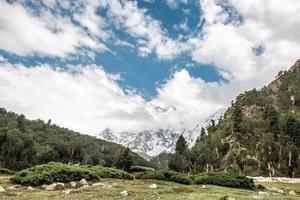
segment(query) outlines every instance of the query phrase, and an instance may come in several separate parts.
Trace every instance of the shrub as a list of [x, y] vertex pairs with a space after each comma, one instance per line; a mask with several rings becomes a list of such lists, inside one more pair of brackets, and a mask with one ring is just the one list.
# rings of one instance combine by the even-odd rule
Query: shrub
[[79, 180], [83, 178], [87, 180], [96, 180], [100, 177], [92, 170], [87, 169], [79, 166], [74, 166], [53, 162], [49, 162], [51, 163], [41, 165], [37, 165], [33, 167], [19, 171], [11, 178], [11, 182], [12, 181], [19, 184], [28, 185], [32, 185], [37, 186], [45, 183], [48, 184], [55, 182], [67, 182]]
[[101, 178], [111, 178], [122, 179], [126, 179], [131, 180], [135, 178], [130, 174], [122, 170], [114, 168], [111, 168], [99, 166], [81, 166], [88, 169], [92, 171], [98, 176]]
[[177, 172], [164, 170], [156, 170], [158, 171], [146, 172], [142, 173], [137, 175], [135, 178], [138, 179], [152, 179], [161, 180], [170, 181], [183, 184], [191, 184], [192, 182], [192, 181], [189, 177]]
[[15, 174], [15, 171], [10, 170], [6, 168], [0, 168], [0, 174], [5, 174], [10, 175]]
[[222, 172], [211, 172], [209, 173], [203, 173], [199, 174], [194, 177], [194, 180], [196, 184], [208, 184], [221, 186], [237, 188], [254, 189], [255, 189], [255, 185], [253, 181], [253, 179], [247, 178], [247, 177], [243, 175], [230, 173]]

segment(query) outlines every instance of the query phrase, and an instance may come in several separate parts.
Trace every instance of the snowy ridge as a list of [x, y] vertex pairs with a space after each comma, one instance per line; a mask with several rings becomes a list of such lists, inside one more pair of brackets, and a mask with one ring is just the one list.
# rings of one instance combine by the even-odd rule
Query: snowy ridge
[[107, 141], [116, 143], [121, 144], [128, 147], [133, 151], [137, 153], [141, 156], [148, 160], [152, 157], [157, 155], [163, 152], [168, 152], [166, 153], [174, 152], [176, 144], [176, 142], [180, 135], [183, 135], [187, 142], [190, 148], [193, 146], [198, 136], [200, 135], [201, 127], [207, 127], [212, 119], [216, 121], [222, 116], [224, 111], [223, 110], [214, 114], [207, 120], [204, 123], [196, 125], [194, 128], [188, 129], [166, 129], [150, 130], [146, 130], [138, 132], [130, 132], [126, 131], [119, 133], [114, 133], [108, 128], [101, 132], [98, 137]]

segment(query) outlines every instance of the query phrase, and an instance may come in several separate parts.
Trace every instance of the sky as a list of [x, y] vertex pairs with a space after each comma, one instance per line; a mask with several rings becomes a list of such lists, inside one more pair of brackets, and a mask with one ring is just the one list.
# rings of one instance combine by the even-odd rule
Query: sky
[[202, 123], [215, 113], [227, 108], [235, 97], [243, 91], [262, 87], [274, 78], [278, 71], [288, 69], [300, 56], [300, 0], [252, 0], [247, 2], [235, 0], [85, 0], [70, 1], [66, 0], [0, 0], [0, 106], [10, 111], [24, 114], [30, 119], [52, 120], [52, 122], [85, 134], [96, 135], [106, 128], [116, 131], [139, 131], [147, 129], [175, 129], [192, 128]]

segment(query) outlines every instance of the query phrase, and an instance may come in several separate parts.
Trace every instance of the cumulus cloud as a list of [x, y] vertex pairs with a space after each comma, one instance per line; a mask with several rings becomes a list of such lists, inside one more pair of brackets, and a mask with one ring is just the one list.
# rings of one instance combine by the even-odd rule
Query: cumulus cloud
[[23, 56], [38, 54], [49, 56], [67, 57], [67, 55], [76, 53], [77, 48], [82, 47], [87, 47], [96, 50], [102, 51], [107, 49], [105, 45], [102, 43], [97, 42], [91, 38], [81, 29], [72, 24], [69, 18], [53, 15], [49, 12], [43, 12], [41, 16], [36, 16], [29, 12], [22, 4], [16, 3], [10, 4], [5, 1], [0, 1], [0, 39], [1, 37], [0, 49]]
[[170, 7], [174, 9], [175, 8], [177, 8], [179, 3], [184, 3], [184, 4], [188, 3], [188, 0], [167, 0], [167, 3]]
[[[277, 71], [285, 67], [291, 66], [299, 57], [300, 43], [299, 37], [295, 37], [300, 33], [296, 27], [300, 26], [299, 13], [300, 2], [292, 0], [283, 2], [265, 1], [252, 1], [245, 4], [235, 0], [228, 1], [228, 4], [240, 14], [242, 18], [242, 22], [231, 21], [229, 13], [217, 0], [200, 0], [200, 5], [203, 12], [203, 18], [206, 22], [201, 33], [195, 38], [190, 38], [189, 42], [194, 45], [194, 49], [191, 53], [192, 59], [200, 63], [207, 63], [214, 64], [221, 74], [231, 81], [252, 82], [252, 87], [257, 87], [259, 83], [269, 81], [273, 78]], [[253, 49], [259, 45], [264, 48], [264, 53], [258, 56], [253, 53]], [[260, 82], [254, 81], [256, 76], [260, 76], [260, 74], [265, 74]], [[281, 23], [283, 18], [290, 23]]]
[[62, 71], [58, 69], [54, 69], [48, 65], [43, 65], [27, 68], [20, 64], [14, 65], [7, 63], [2, 63], [0, 66], [0, 89], [1, 93], [0, 104], [9, 110], [23, 113], [31, 119], [35, 119], [40, 118], [44, 120], [52, 119], [54, 123], [88, 134], [95, 135], [108, 127], [116, 131], [153, 129], [160, 128], [188, 128], [202, 122], [214, 112], [223, 107], [222, 102], [215, 100], [214, 92], [221, 86], [213, 83], [207, 84], [200, 79], [193, 78], [184, 70], [176, 72], [167, 82], [158, 88], [158, 96], [152, 100], [147, 102], [139, 95], [133, 92], [124, 92], [118, 84], [119, 75], [105, 73], [101, 67], [95, 65], [85, 66], [71, 66], [70, 71]]

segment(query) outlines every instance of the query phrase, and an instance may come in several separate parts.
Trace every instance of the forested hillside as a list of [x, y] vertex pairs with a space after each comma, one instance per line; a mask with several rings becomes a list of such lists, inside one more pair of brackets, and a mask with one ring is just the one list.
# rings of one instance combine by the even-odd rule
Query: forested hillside
[[[194, 147], [190, 150], [181, 150], [172, 155], [170, 161], [169, 166], [178, 171], [191, 171], [195, 172], [224, 170], [226, 171], [241, 172], [248, 175], [281, 176], [300, 177], [300, 162], [299, 158], [300, 148], [300, 61], [298, 61], [290, 70], [279, 72], [275, 80], [265, 87], [260, 90], [255, 89], [239, 95], [222, 117], [217, 125], [212, 121], [211, 125], [205, 130], [203, 129]], [[184, 141], [178, 141], [177, 145], [184, 145]]]
[[[7, 112], [4, 108], [0, 108], [0, 166], [12, 169], [20, 169], [35, 165], [52, 161], [57, 161], [65, 163], [75, 163], [95, 165], [98, 164], [105, 166], [113, 166], [117, 165], [117, 156], [120, 154], [122, 146], [89, 136], [80, 134], [65, 128], [60, 127], [51, 123], [51, 119], [46, 123], [40, 120], [27, 120], [24, 115], [18, 115], [12, 112]], [[131, 155], [135, 164], [148, 165], [148, 162], [131, 151]]]

